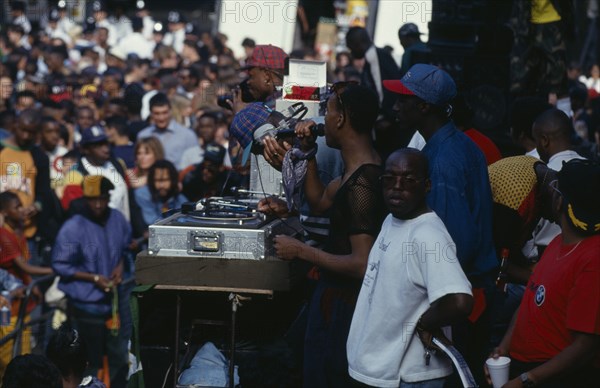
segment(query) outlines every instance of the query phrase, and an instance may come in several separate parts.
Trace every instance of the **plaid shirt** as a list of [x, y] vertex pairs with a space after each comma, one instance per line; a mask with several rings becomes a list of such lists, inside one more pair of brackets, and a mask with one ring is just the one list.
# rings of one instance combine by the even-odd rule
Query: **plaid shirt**
[[230, 133], [240, 144], [244, 148], [253, 141], [253, 133], [255, 129], [266, 123], [271, 110], [262, 103], [252, 103], [249, 104], [235, 115], [230, 129]]

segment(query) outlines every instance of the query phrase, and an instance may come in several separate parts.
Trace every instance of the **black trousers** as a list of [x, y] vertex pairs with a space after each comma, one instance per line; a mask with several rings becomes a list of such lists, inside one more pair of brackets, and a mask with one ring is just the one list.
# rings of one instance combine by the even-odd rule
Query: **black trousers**
[[78, 331], [86, 346], [89, 365], [86, 371], [86, 375], [97, 376], [98, 372], [103, 366], [103, 359], [106, 354], [109, 366], [111, 382], [111, 387], [121, 388], [127, 386], [128, 362], [128, 345], [126, 340], [121, 336], [116, 336], [112, 334], [105, 323], [109, 316], [98, 316], [74, 307], [71, 309], [74, 326]]

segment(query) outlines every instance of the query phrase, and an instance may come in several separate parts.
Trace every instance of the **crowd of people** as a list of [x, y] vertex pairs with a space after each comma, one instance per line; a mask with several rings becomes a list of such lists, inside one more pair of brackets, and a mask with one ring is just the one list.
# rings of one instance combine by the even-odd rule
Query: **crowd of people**
[[[12, 305], [10, 323], [0, 328], [2, 338], [14, 332], [19, 318], [19, 308], [24, 289], [40, 276], [59, 275], [61, 280], [55, 284], [69, 302], [66, 316], [86, 343], [86, 375], [102, 375], [115, 386], [125, 386], [128, 376], [128, 343], [131, 338], [132, 324], [129, 309], [129, 296], [133, 286], [134, 256], [147, 245], [148, 226], [186, 202], [208, 197], [226, 195], [230, 187], [248, 184], [247, 169], [233, 169], [228, 134], [233, 114], [230, 106], [218, 106], [218, 95], [228, 93], [242, 81], [241, 63], [234, 57], [224, 37], [189, 28], [184, 16], [176, 11], [170, 12], [164, 30], [156, 29], [148, 8], [141, 2], [132, 18], [115, 20], [104, 2], [96, 1], [91, 4], [92, 17], [82, 25], [72, 22], [65, 1], [48, 11], [46, 20], [37, 25], [28, 21], [25, 2], [11, 2], [11, 23], [4, 25], [1, 38], [0, 159], [3, 166], [0, 200], [2, 215], [0, 269], [9, 295], [1, 301], [3, 305]], [[42, 324], [40, 328], [24, 325], [17, 349], [24, 354], [45, 349], [50, 333]], [[45, 315], [44, 293], [50, 284], [39, 284], [34, 289], [24, 321]], [[2, 374], [13, 356], [13, 340], [0, 347]], [[252, 48], [255, 42], [248, 40], [243, 44]]]
[[[569, 85], [570, 111], [554, 95], [511, 95], [510, 136], [522, 155], [509, 155], [473, 126], [474, 113], [466, 94], [442, 68], [418, 63], [418, 52], [426, 49], [416, 25], [409, 23], [399, 28], [398, 37], [407, 51], [400, 68], [388, 51], [375, 46], [366, 29], [353, 26], [346, 35], [347, 52], [339, 53], [327, 74], [332, 85], [323, 102], [324, 117], [313, 117], [295, 125], [295, 140], [262, 138], [261, 157], [282, 173], [286, 198], [266, 197], [257, 209], [274, 217], [300, 216], [304, 237], [275, 236], [274, 246], [279, 259], [306, 261], [314, 288], [307, 303], [302, 365], [304, 387], [415, 386], [439, 387], [460, 385], [449, 360], [432, 341], [452, 342], [464, 356], [479, 385], [486, 382], [485, 358], [508, 355], [512, 358], [510, 387], [593, 386], [600, 377], [600, 185], [597, 65], [590, 78], [580, 78], [575, 66], [553, 73], [552, 84]], [[92, 2], [93, 18], [81, 25], [71, 22], [63, 5], [49, 11], [45, 25], [31, 27], [21, 1], [12, 4], [12, 21], [0, 37], [0, 277], [4, 293], [0, 305], [13, 307], [10, 322], [0, 328], [3, 337], [15, 330], [24, 288], [39, 276], [58, 275], [57, 287], [68, 299], [67, 320], [58, 331], [24, 329], [19, 346], [24, 355], [36, 349], [48, 356], [23, 356], [12, 359], [12, 342], [0, 346], [0, 369], [6, 386], [23, 386], [11, 381], [37, 377], [19, 375], [25, 364], [47, 370], [45, 386], [101, 386], [98, 376], [113, 387], [126, 386], [132, 321], [129, 303], [135, 270], [134, 257], [148, 242], [148, 226], [190, 201], [230, 194], [232, 188], [249, 185], [249, 165], [244, 154], [254, 144], [253, 131], [274, 119], [275, 101], [281, 98], [286, 59], [290, 57], [282, 48], [245, 39], [246, 58], [235, 58], [225, 35], [200, 31], [178, 11], [169, 12], [166, 29], [155, 29], [150, 10], [142, 2], [129, 21], [111, 14], [102, 0]], [[45, 286], [34, 287], [26, 317], [40, 315]], [[314, 58], [312, 51], [290, 53], [293, 58]], [[324, 124], [324, 137], [314, 136], [315, 125]]]

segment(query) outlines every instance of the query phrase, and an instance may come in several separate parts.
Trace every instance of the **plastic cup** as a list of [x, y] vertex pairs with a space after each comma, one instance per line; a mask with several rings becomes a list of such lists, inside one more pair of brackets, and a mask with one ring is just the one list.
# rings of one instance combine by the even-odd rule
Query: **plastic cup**
[[511, 361], [509, 357], [502, 356], [496, 359], [492, 358], [487, 359], [486, 363], [492, 382], [493, 388], [500, 388], [509, 381], [509, 377], [510, 363]]

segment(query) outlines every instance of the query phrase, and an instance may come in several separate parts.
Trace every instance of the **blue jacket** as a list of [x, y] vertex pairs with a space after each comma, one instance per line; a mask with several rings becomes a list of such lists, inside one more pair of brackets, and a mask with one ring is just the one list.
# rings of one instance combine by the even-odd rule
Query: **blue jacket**
[[77, 272], [84, 272], [102, 275], [109, 278], [115, 267], [120, 263], [131, 240], [131, 227], [119, 211], [109, 209], [109, 215], [104, 226], [91, 220], [84, 215], [78, 214], [67, 220], [60, 230], [52, 254], [52, 266], [54, 270], [61, 278], [59, 287], [77, 307], [89, 312], [102, 315], [110, 312], [111, 304], [111, 294], [106, 293], [91, 282], [73, 279], [73, 275]]
[[[155, 201], [152, 197], [152, 195], [147, 185], [145, 185], [135, 190], [134, 195], [135, 195], [135, 199], [142, 212], [143, 219], [148, 226], [163, 218], [163, 203], [160, 201]], [[181, 208], [182, 204], [188, 201], [186, 197], [183, 194], [179, 194], [175, 197], [169, 199], [164, 207], [170, 210]]]
[[432, 185], [431, 190], [427, 197], [427, 203], [443, 221], [456, 246], [458, 258], [465, 273], [475, 287], [490, 286], [491, 271], [498, 267], [498, 263], [492, 238], [492, 197], [485, 157], [473, 141], [457, 129], [453, 123], [450, 122], [434, 133], [423, 149], [429, 160], [429, 168]]

